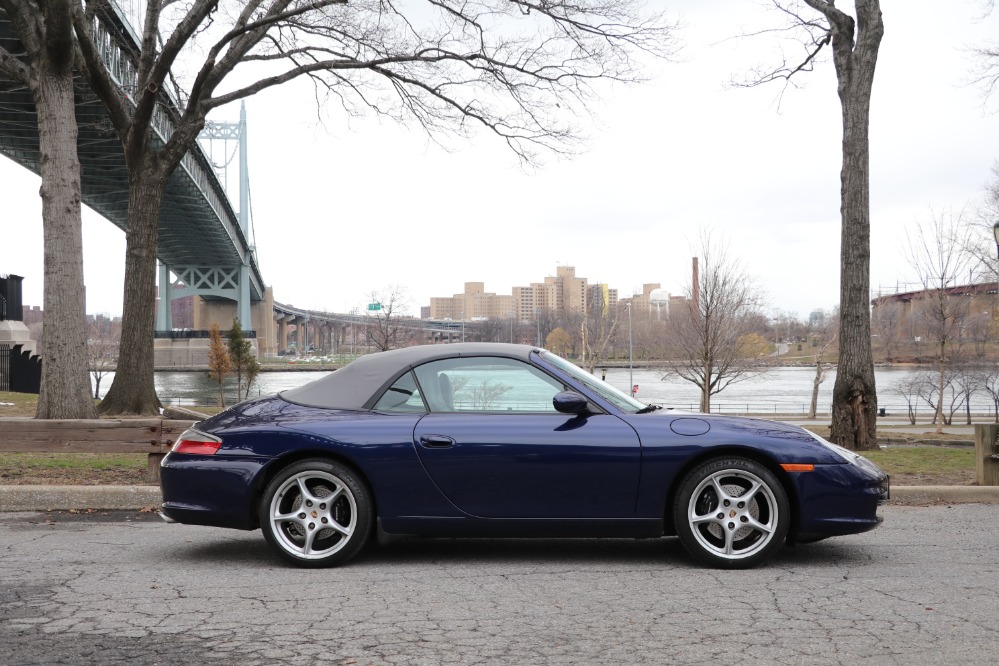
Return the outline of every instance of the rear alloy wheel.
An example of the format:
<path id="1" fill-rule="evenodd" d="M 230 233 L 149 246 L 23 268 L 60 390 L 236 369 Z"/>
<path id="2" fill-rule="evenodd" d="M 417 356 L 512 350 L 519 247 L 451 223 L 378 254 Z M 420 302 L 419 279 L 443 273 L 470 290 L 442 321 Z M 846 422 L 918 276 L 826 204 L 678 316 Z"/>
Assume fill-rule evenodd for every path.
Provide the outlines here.
<path id="1" fill-rule="evenodd" d="M 740 569 L 753 567 L 772 557 L 783 545 L 790 522 L 790 509 L 785 491 L 774 475 L 765 467 L 749 459 L 733 457 L 711 460 L 690 472 L 682 481 L 673 510 L 674 523 L 677 534 L 686 549 L 696 558 L 716 568 Z"/>
<path id="2" fill-rule="evenodd" d="M 372 502 L 367 488 L 352 470 L 335 462 L 323 460 L 304 460 L 282 469 L 268 485 L 260 504 L 260 523 L 265 539 L 285 559 L 302 567 L 324 567 L 342 564 L 358 553 L 369 537 L 373 520 Z"/>

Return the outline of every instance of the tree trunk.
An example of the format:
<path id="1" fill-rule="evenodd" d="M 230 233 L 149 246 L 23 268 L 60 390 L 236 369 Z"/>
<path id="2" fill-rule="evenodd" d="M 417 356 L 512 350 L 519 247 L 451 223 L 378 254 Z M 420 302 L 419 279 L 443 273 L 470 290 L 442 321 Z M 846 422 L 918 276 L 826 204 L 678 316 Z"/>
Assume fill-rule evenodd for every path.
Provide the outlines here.
<path id="1" fill-rule="evenodd" d="M 876 437 L 877 399 L 871 343 L 870 312 L 870 198 L 869 165 L 869 118 L 871 94 L 878 50 L 884 30 L 877 0 L 856 0 L 859 28 L 857 47 L 853 48 L 853 22 L 834 21 L 833 48 L 842 110 L 843 132 L 843 162 L 841 174 L 841 281 L 840 354 L 833 394 L 831 429 L 831 440 L 852 450 L 868 450 L 877 448 Z"/>
<path id="2" fill-rule="evenodd" d="M 129 183 L 129 215 L 126 236 L 126 275 L 133 278 L 124 285 L 122 327 L 119 359 L 114 380 L 99 408 L 102 413 L 114 415 L 128 414 L 157 415 L 161 404 L 155 392 L 153 356 L 155 317 L 156 266 L 159 216 L 166 185 L 167 177 L 160 175 L 150 163 L 149 159 L 133 174 Z"/>
<path id="3" fill-rule="evenodd" d="M 701 390 L 700 411 L 702 413 L 710 413 L 711 409 L 710 401 L 711 395 L 710 391 L 711 385 L 711 380 L 713 369 L 710 363 L 705 363 L 704 370 L 704 374 L 702 380 Z"/>
<path id="4" fill-rule="evenodd" d="M 96 410 L 91 396 L 86 339 L 84 275 L 83 271 L 80 164 L 77 150 L 78 130 L 76 121 L 72 69 L 68 65 L 59 71 L 45 63 L 38 63 L 37 78 L 33 87 L 38 119 L 44 247 L 44 267 L 45 349 L 36 419 L 96 419 Z"/>
<path id="5" fill-rule="evenodd" d="M 937 423 L 936 434 L 943 434 L 943 407 L 945 383 L 945 371 L 946 367 L 944 353 L 944 342 L 941 342 L 940 349 L 938 389 L 938 396 L 936 408 L 937 415 L 935 419 Z"/>
<path id="6" fill-rule="evenodd" d="M 825 372 L 822 366 L 821 362 L 816 362 L 816 373 L 813 379 L 813 387 L 808 418 L 811 419 L 815 419 L 817 414 L 817 403 L 820 386 L 824 379 Z"/>

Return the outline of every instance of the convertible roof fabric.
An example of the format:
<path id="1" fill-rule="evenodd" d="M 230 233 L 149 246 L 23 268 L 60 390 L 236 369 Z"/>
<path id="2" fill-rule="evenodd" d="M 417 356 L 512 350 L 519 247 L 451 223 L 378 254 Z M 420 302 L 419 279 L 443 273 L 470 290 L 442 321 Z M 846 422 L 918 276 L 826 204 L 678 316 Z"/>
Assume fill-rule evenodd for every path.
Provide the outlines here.
<path id="1" fill-rule="evenodd" d="M 306 406 L 335 409 L 363 410 L 370 408 L 385 389 L 402 374 L 412 368 L 427 362 L 441 359 L 476 356 L 488 356 L 512 358 L 528 361 L 531 353 L 540 350 L 535 346 L 499 343 L 452 343 L 450 344 L 421 345 L 365 355 L 327 376 L 300 387 L 280 392 L 281 398 L 290 402 Z"/>

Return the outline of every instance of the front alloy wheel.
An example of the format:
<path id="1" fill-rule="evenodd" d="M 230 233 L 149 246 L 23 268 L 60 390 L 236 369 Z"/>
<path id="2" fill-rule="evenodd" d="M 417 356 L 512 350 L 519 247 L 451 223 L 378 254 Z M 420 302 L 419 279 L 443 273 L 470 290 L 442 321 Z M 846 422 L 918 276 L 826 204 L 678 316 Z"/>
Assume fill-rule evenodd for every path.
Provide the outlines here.
<path id="1" fill-rule="evenodd" d="M 674 508 L 674 524 L 679 538 L 688 552 L 705 563 L 720 568 L 750 568 L 770 558 L 781 547 L 786 536 L 790 520 L 790 509 L 785 491 L 774 475 L 765 467 L 751 460 L 733 457 L 712 460 L 695 469 L 683 479 Z"/>
<path id="2" fill-rule="evenodd" d="M 260 505 L 261 527 L 267 542 L 285 559 L 300 566 L 315 567 L 332 566 L 344 563 L 356 554 L 364 545 L 370 533 L 372 520 L 371 501 L 366 487 L 352 470 L 334 462 L 321 460 L 306 460 L 291 465 L 280 472 L 268 485 Z"/>

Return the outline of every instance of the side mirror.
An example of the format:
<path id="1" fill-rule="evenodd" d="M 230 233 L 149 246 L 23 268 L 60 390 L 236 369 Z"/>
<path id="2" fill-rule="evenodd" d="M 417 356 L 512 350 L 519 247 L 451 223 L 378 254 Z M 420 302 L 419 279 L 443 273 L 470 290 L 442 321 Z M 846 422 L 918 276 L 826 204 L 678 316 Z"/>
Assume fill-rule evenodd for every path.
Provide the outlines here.
<path id="1" fill-rule="evenodd" d="M 568 414 L 585 414 L 588 410 L 588 400 L 583 396 L 573 391 L 563 391 L 558 393 L 554 396 L 552 401 L 554 407 L 558 412 Z"/>

